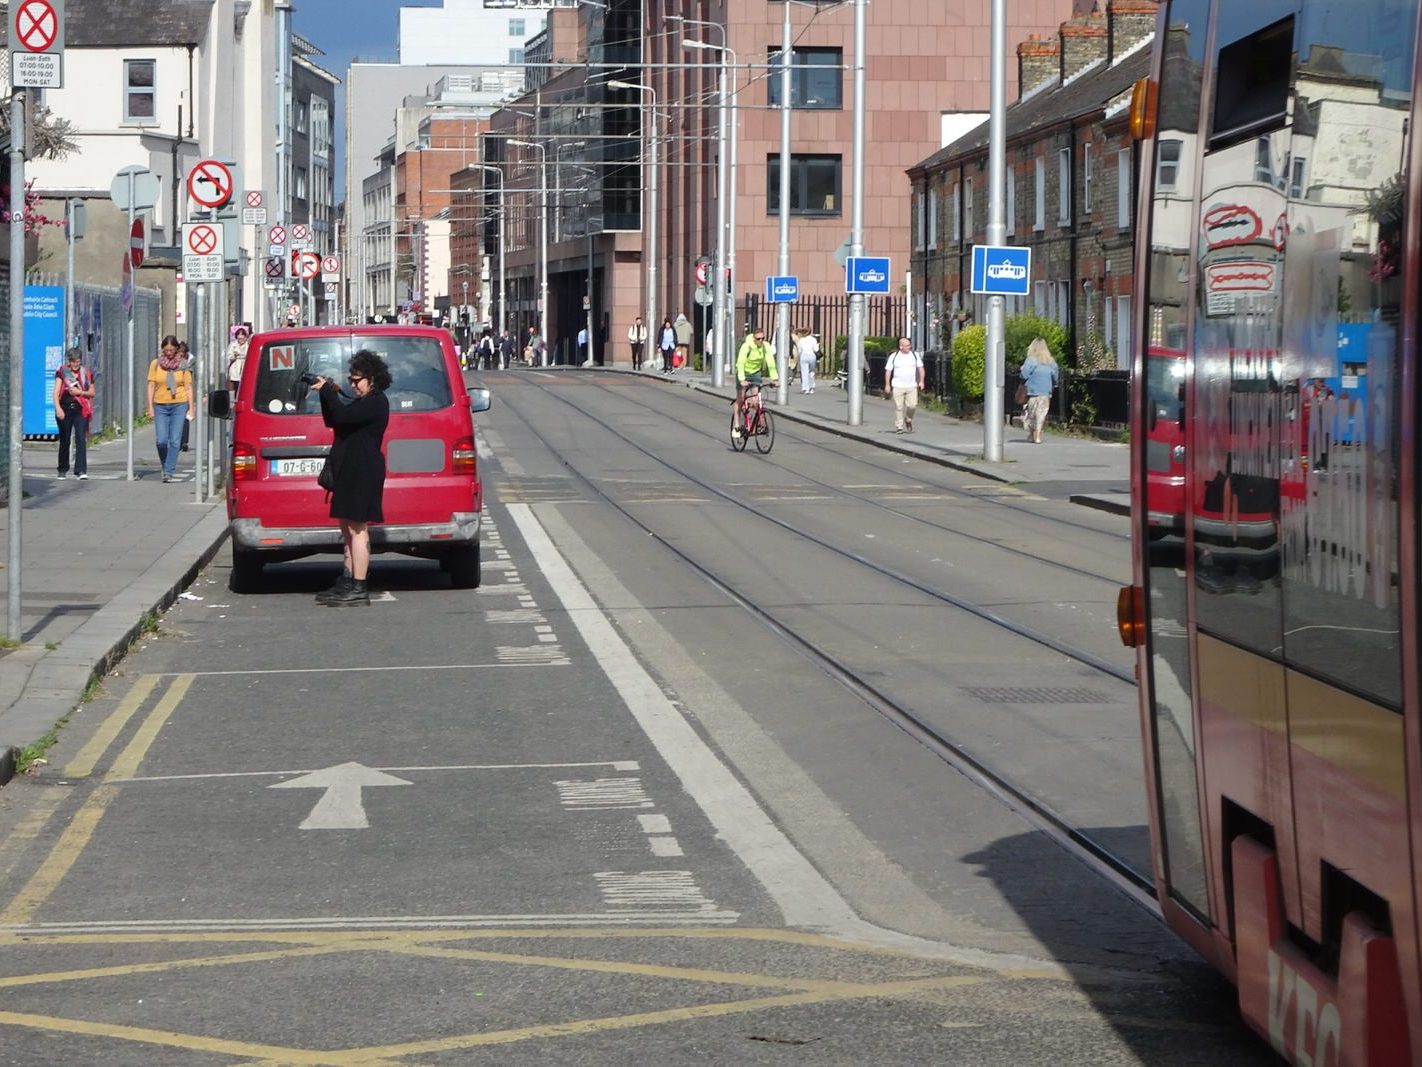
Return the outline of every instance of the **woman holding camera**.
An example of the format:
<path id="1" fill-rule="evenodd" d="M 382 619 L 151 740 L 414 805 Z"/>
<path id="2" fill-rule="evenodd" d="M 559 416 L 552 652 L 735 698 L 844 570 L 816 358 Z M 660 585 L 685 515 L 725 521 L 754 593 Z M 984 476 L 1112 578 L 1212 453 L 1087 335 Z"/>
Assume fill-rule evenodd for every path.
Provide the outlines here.
<path id="1" fill-rule="evenodd" d="M 392 382 L 385 362 L 374 353 L 364 349 L 352 355 L 348 375 L 356 399 L 343 404 L 338 384 L 318 376 L 310 387 L 319 393 L 324 423 L 335 431 L 328 462 L 333 477 L 329 514 L 340 521 L 345 569 L 334 585 L 317 596 L 317 602 L 331 606 L 369 605 L 367 582 L 370 553 L 368 524 L 383 521 L 382 498 L 386 469 L 381 447 L 389 419 L 389 402 L 384 394 Z"/>

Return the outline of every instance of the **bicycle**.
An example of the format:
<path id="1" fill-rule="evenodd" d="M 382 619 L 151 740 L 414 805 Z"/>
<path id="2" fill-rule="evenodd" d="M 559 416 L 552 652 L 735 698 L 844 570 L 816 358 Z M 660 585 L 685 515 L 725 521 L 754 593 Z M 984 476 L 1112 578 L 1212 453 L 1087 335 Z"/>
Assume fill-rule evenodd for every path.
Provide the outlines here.
<path id="1" fill-rule="evenodd" d="M 731 428 L 731 441 L 733 449 L 738 452 L 744 451 L 749 441 L 754 438 L 757 449 L 761 454 L 768 454 L 773 446 L 775 433 L 772 414 L 764 405 L 759 387 L 752 386 L 745 389 L 738 426 L 737 413 L 733 410 Z M 735 434 L 738 428 L 741 434 Z"/>

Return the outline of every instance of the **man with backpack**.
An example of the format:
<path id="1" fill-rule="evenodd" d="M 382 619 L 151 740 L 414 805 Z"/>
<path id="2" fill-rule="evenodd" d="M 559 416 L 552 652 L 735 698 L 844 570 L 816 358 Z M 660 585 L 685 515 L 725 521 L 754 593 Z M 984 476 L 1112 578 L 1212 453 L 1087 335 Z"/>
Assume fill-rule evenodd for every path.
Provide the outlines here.
<path id="1" fill-rule="evenodd" d="M 913 350 L 911 339 L 901 336 L 898 349 L 888 357 L 885 367 L 884 391 L 886 397 L 892 397 L 895 408 L 895 434 L 913 433 L 913 419 L 918 400 L 918 393 L 925 385 L 925 371 L 922 356 Z"/>

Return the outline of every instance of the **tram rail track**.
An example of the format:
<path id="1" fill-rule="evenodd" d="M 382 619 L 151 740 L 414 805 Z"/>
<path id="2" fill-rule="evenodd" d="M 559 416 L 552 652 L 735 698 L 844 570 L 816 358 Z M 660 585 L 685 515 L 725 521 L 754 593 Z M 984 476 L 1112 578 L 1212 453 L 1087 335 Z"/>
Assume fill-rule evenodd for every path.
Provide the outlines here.
<path id="1" fill-rule="evenodd" d="M 654 538 L 683 563 L 874 710 L 1078 858 L 1142 906 L 1158 913 L 1152 879 L 1103 843 L 1090 837 L 1040 798 L 1027 791 L 860 674 L 844 666 L 834 654 L 736 588 L 732 582 L 665 538 L 565 457 L 533 419 L 505 396 L 502 404 L 592 494 L 641 531 Z M 1102 673 L 1134 686 L 1134 677 L 1088 654 L 941 590 L 935 590 L 864 557 L 814 537 L 681 469 L 556 393 L 540 385 L 539 392 L 560 402 L 684 479 L 758 517 L 871 570 L 1036 643 L 1042 644 Z"/>

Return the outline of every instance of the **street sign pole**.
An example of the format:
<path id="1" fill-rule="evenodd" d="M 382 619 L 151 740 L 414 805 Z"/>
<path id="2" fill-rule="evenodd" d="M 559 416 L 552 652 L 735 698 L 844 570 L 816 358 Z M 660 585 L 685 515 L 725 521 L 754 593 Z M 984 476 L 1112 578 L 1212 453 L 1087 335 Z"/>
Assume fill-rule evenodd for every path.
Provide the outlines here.
<path id="1" fill-rule="evenodd" d="M 7 638 L 15 642 L 23 639 L 21 612 L 22 597 L 21 532 L 23 501 L 22 459 L 24 292 L 24 208 L 25 91 L 17 90 L 12 94 L 10 121 L 10 213 L 10 299 L 8 468 Z"/>
<path id="2" fill-rule="evenodd" d="M 1006 240 L 1004 189 L 1005 176 L 1006 20 L 1006 0 L 991 0 L 990 41 L 989 210 L 987 241 L 988 246 L 1002 246 Z M 1003 459 L 1005 362 L 1004 298 L 1000 295 L 991 295 L 988 306 L 983 410 L 984 460 L 998 463 Z"/>
<path id="3" fill-rule="evenodd" d="M 66 350 L 74 343 L 74 306 L 75 300 L 74 267 L 76 234 L 76 198 L 66 198 L 66 235 L 67 247 L 64 343 Z"/>
<path id="4" fill-rule="evenodd" d="M 851 223 L 849 256 L 863 257 L 863 210 L 865 175 L 865 108 L 866 0 L 854 0 L 854 28 L 852 154 Z M 865 296 L 854 292 L 849 299 L 846 358 L 847 368 L 847 426 L 860 426 L 863 421 L 865 309 Z"/>
<path id="5" fill-rule="evenodd" d="M 791 17 L 791 4 L 786 0 L 783 13 L 783 40 L 780 61 L 780 89 L 781 99 L 779 177 L 779 249 L 778 272 L 782 277 L 790 274 L 790 221 L 791 117 L 792 94 L 791 68 L 793 47 Z M 779 305 L 777 309 L 776 340 L 778 375 L 777 402 L 782 407 L 789 404 L 789 368 L 790 310 L 788 305 Z"/>
<path id="6" fill-rule="evenodd" d="M 135 338 L 134 309 L 136 294 L 136 275 L 130 272 L 131 295 L 126 312 L 125 385 L 126 471 L 126 481 L 134 481 L 135 361 Z M 135 216 L 135 190 L 136 172 L 130 170 L 128 174 L 128 198 L 127 217 L 129 230 L 131 234 Z"/>

